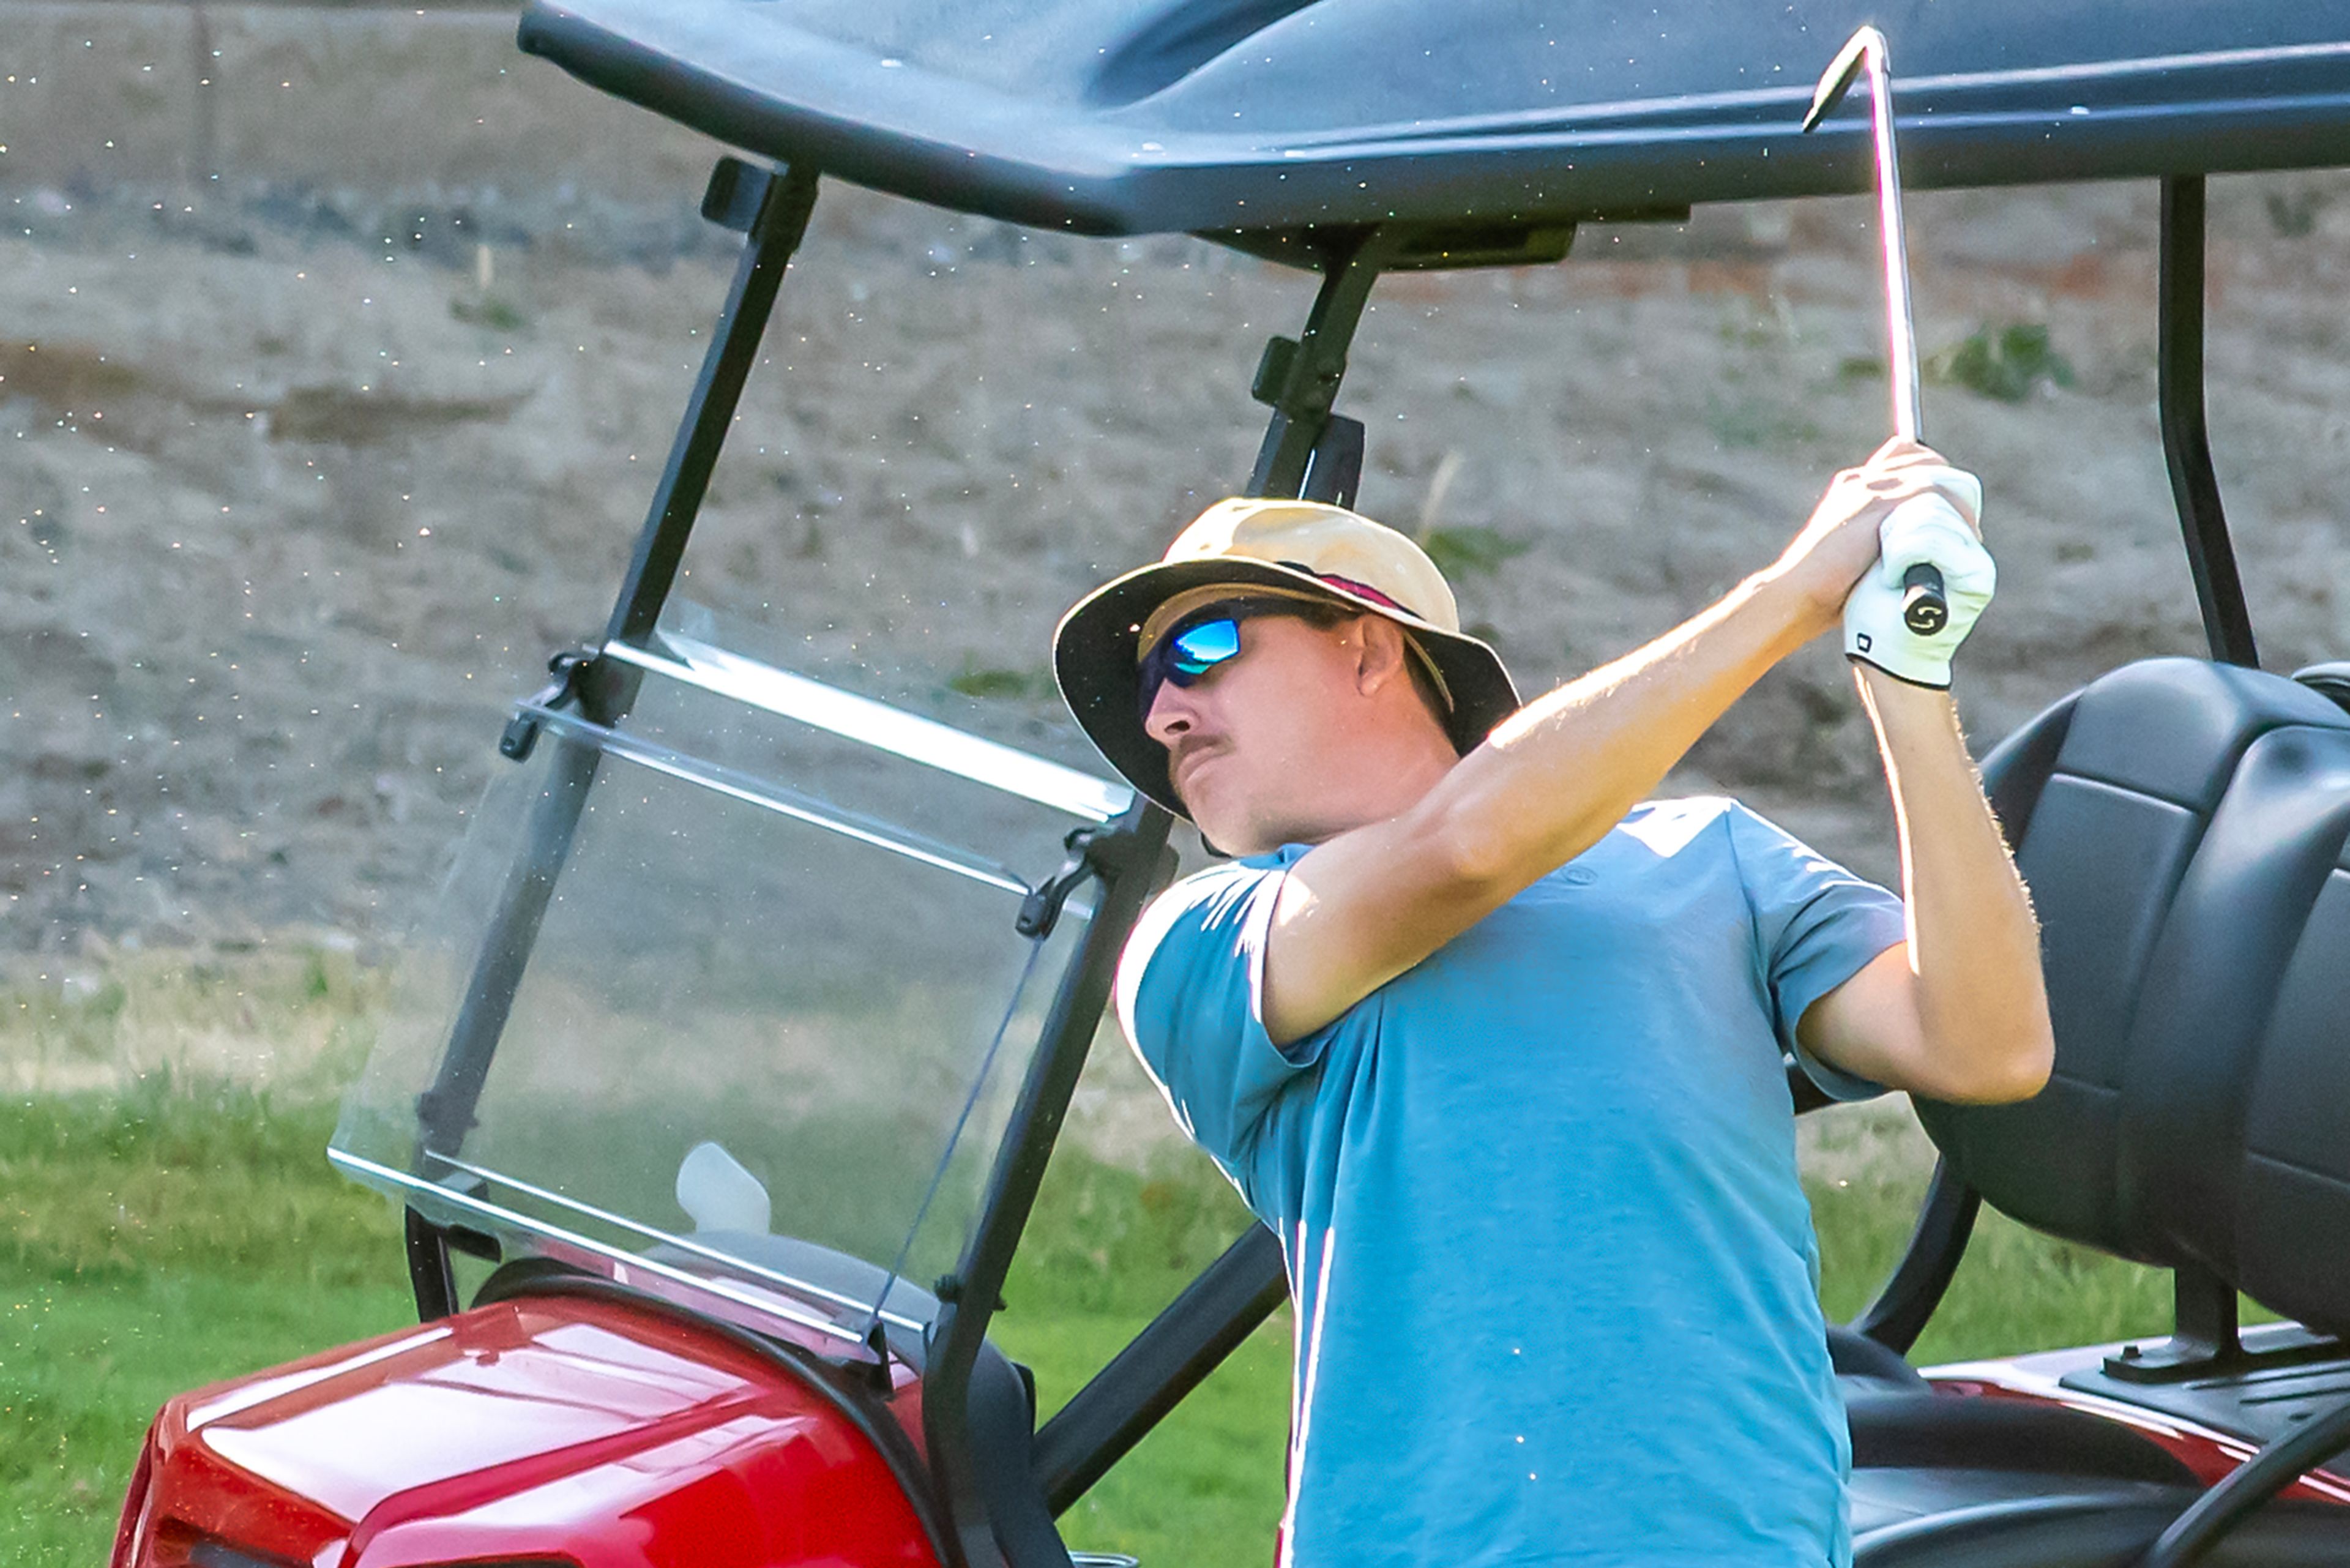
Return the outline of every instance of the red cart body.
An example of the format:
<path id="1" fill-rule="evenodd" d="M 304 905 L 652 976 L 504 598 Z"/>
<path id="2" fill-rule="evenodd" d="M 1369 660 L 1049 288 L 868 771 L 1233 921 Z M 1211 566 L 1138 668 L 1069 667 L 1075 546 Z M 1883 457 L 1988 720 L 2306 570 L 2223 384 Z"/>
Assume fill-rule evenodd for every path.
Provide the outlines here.
<path id="1" fill-rule="evenodd" d="M 888 1457 L 813 1382 L 711 1330 L 617 1303 L 535 1296 L 495 1304 L 172 1398 L 152 1426 L 113 1553 L 116 1568 L 244 1568 L 252 1563 L 338 1568 L 482 1562 L 577 1564 L 577 1568 L 781 1568 L 790 1564 L 932 1568 L 938 1554 Z M 912 1413 L 918 1405 L 910 1385 L 891 1403 Z"/>

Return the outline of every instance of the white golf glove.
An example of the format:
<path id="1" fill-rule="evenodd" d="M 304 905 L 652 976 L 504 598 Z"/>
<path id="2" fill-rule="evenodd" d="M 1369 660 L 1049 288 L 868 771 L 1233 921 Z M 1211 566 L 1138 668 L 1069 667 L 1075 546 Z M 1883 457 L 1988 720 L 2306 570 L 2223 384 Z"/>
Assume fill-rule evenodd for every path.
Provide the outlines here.
<path id="1" fill-rule="evenodd" d="M 1981 514 L 1981 484 L 1973 475 L 1950 467 L 1925 471 L 1940 493 L 1917 495 L 1897 506 L 1879 524 L 1880 561 L 1851 589 L 1843 612 L 1846 655 L 1914 684 L 1940 689 L 1950 687 L 1951 658 L 1994 593 L 1995 564 L 1950 496 L 1961 497 L 1977 517 Z M 1911 629 L 1905 620 L 1905 575 L 1922 563 L 1939 570 L 1948 613 L 1946 624 L 1929 636 Z"/>

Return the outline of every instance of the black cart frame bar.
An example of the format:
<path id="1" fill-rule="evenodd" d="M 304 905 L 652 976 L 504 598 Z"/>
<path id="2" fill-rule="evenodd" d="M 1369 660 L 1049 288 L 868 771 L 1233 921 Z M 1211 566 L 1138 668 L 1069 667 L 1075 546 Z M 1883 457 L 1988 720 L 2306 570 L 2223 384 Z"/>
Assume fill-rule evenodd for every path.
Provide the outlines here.
<path id="1" fill-rule="evenodd" d="M 2200 175 L 2167 176 L 2161 182 L 2158 283 L 2158 406 L 2163 449 L 2210 654 L 2214 660 L 2257 668 L 2258 661 L 2251 619 L 2215 476 L 2206 421 L 2204 373 L 2206 234 L 2204 178 Z"/>

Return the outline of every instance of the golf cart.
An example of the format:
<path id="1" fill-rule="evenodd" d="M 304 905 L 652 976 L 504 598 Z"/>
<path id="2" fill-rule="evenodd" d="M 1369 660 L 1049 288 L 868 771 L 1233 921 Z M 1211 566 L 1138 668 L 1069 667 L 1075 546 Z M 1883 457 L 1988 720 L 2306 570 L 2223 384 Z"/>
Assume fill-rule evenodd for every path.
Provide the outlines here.
<path id="1" fill-rule="evenodd" d="M 1050 8 L 716 0 L 541 0 L 524 15 L 522 44 L 593 85 L 727 141 L 702 211 L 746 237 L 737 272 L 608 627 L 563 653 L 497 739 L 503 765 L 333 1141 L 337 1167 L 403 1204 L 419 1327 L 171 1400 L 140 1455 L 114 1554 L 121 1568 L 669 1563 L 1070 1564 L 1055 1521 L 1284 1299 L 1279 1242 L 1253 1227 L 1048 1420 L 988 1330 L 1132 920 L 1170 869 L 1167 816 L 1118 784 L 792 669 L 789 656 L 673 595 L 696 514 L 823 175 L 1012 223 L 1092 234 L 1193 233 L 1322 277 L 1303 330 L 1268 344 L 1253 390 L 1274 410 L 1248 490 L 1351 500 L 1367 432 L 1335 409 L 1350 337 L 1382 273 L 1559 262 L 1581 222 L 1680 214 L 1694 203 L 1867 189 L 1870 121 L 1858 104 L 1803 133 L 1813 83 L 1863 7 L 1636 7 L 1404 5 L 1401 0 L 1090 0 Z M 2160 422 L 2211 656 L 2145 660 L 2106 674 L 2027 724 L 1985 761 L 1986 778 L 2043 915 L 2060 1056 L 2048 1091 L 2011 1108 L 1919 1107 L 1943 1157 L 1909 1249 L 1877 1303 L 1831 1339 L 1853 1425 L 1857 1560 L 1869 1565 L 2317 1564 L 2350 1559 L 2350 1143 L 2343 948 L 2350 932 L 2350 669 L 2261 671 L 2207 449 L 2201 410 L 2203 179 L 2210 172 L 2350 163 L 2350 20 L 2318 6 L 1986 2 L 1888 16 L 1908 181 L 1923 188 L 2112 177 L 2161 181 Z M 1906 1363 L 1986 1201 L 2050 1233 L 2175 1272 L 2178 1322 L 2168 1341 L 1917 1372 Z M 2293 1321 L 2240 1329 L 2239 1291 Z"/>

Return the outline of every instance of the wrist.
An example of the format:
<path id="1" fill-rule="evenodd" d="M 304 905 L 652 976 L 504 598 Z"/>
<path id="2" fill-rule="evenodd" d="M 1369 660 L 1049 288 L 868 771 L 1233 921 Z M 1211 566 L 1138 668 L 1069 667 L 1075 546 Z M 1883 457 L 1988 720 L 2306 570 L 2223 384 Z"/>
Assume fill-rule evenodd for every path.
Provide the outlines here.
<path id="1" fill-rule="evenodd" d="M 1933 734 L 1957 736 L 1960 732 L 1956 706 L 1950 689 L 1916 684 L 1864 661 L 1855 660 L 1853 665 L 1864 701 L 1880 731 L 1889 742 L 1898 736 Z"/>
<path id="2" fill-rule="evenodd" d="M 1783 561 L 1759 571 L 1745 580 L 1733 594 L 1745 596 L 1783 628 L 1781 654 L 1788 653 L 1836 627 L 1841 614 L 1843 589 L 1823 590 L 1814 579 L 1817 574 L 1800 572 Z"/>

